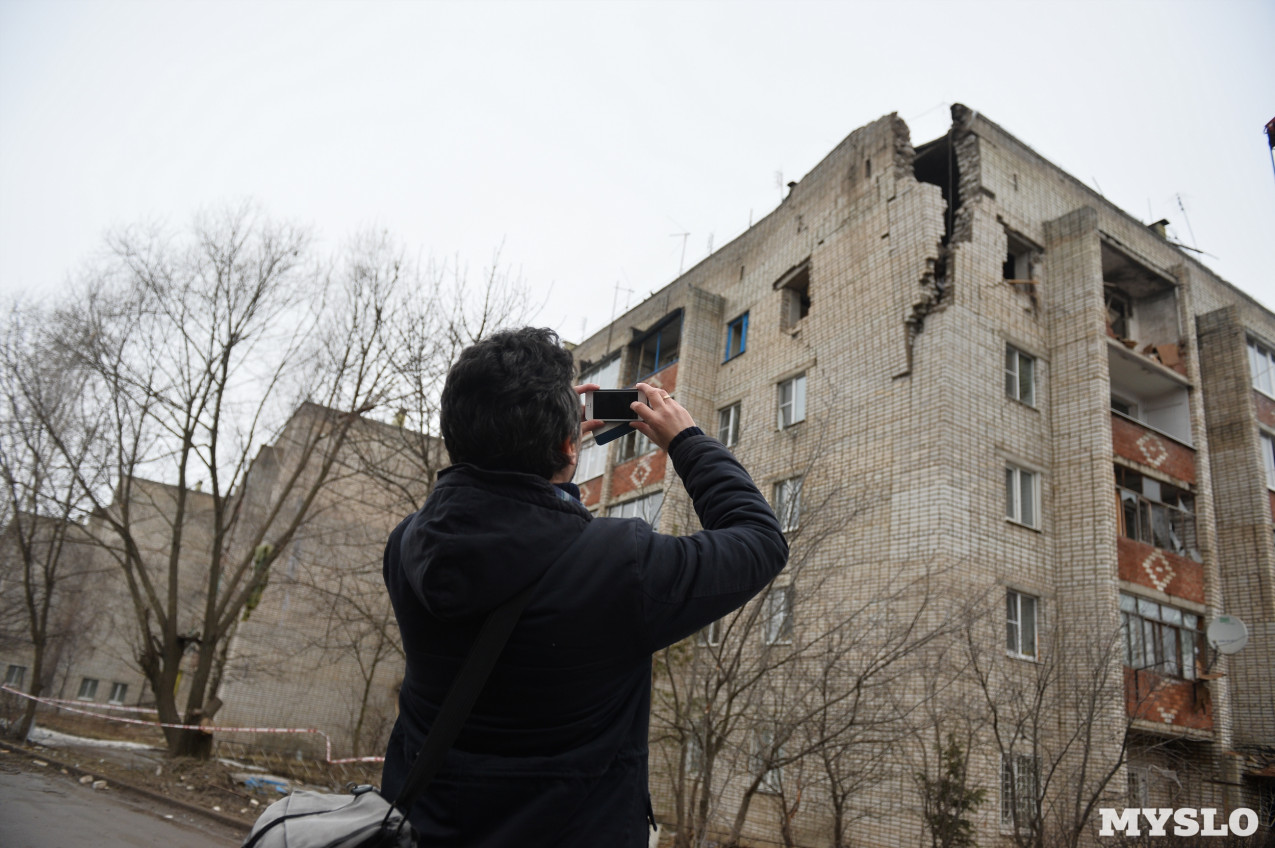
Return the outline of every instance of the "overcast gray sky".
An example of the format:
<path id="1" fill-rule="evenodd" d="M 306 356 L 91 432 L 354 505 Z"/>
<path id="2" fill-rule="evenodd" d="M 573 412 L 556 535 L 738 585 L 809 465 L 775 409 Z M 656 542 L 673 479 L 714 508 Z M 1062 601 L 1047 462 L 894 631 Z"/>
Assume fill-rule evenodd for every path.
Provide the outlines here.
<path id="1" fill-rule="evenodd" d="M 1261 127 L 1275 115 L 1273 0 L 1008 2 L 520 2 L 148 2 L 0 0 L 0 293 L 55 291 L 79 270 L 111 226 L 159 218 L 181 226 L 199 209 L 251 197 L 271 215 L 309 223 L 332 248 L 359 227 L 385 227 L 423 257 L 460 258 L 477 277 L 503 244 L 502 260 L 545 300 L 538 320 L 574 340 L 608 322 L 617 293 L 622 308 L 666 284 L 687 268 L 773 210 L 782 195 L 776 183 L 801 178 L 851 130 L 896 111 L 919 144 L 946 132 L 951 102 L 975 108 L 1139 219 L 1169 218 L 1171 235 L 1206 252 L 1207 265 L 1269 306 L 1275 306 L 1271 245 L 1275 227 L 1275 174 Z"/>

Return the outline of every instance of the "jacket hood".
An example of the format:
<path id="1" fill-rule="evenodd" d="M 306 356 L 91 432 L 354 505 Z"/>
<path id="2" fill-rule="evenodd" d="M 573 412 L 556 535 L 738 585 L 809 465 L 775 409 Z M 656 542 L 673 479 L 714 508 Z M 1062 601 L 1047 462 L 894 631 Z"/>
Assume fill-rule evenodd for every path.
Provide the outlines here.
<path id="1" fill-rule="evenodd" d="M 491 471 L 460 463 L 443 470 L 425 505 L 412 518 L 401 537 L 400 554 L 402 567 L 415 585 L 416 592 L 433 615 L 446 620 L 486 613 L 542 576 L 579 535 L 592 516 L 577 500 L 564 498 L 555 487 L 543 478 L 523 473 Z"/>

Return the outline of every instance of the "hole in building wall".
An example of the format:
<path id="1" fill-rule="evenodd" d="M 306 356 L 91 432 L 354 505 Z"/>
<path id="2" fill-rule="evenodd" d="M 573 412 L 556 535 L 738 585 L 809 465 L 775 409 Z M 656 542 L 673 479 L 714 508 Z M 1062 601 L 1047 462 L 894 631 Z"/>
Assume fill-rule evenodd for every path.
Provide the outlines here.
<path id="1" fill-rule="evenodd" d="M 960 206 L 959 190 L 960 176 L 950 134 L 917 147 L 914 163 L 914 174 L 919 181 L 938 186 L 946 203 L 942 244 L 948 246 L 954 225 L 955 210 Z"/>

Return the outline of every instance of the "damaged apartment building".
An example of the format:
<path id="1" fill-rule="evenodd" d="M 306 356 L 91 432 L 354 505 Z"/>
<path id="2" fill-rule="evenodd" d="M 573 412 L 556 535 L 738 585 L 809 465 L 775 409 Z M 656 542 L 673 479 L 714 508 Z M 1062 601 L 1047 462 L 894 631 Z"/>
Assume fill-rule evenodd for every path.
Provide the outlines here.
<path id="1" fill-rule="evenodd" d="M 772 502 L 791 538 L 794 562 L 758 602 L 751 631 L 740 613 L 657 661 L 651 769 L 657 816 L 669 829 L 754 844 L 837 844 L 853 825 L 853 845 L 917 844 L 926 834 L 926 798 L 918 774 L 936 772 L 939 740 L 957 739 L 970 786 L 987 794 L 968 815 L 983 846 L 1073 836 L 1080 845 L 1096 840 L 1099 807 L 1172 806 L 1253 809 L 1270 822 L 1275 764 L 1275 316 L 1166 237 L 1164 222 L 1140 223 L 974 110 L 956 105 L 948 134 L 914 148 L 903 120 L 889 115 L 855 131 L 798 183 L 774 212 L 574 349 L 582 378 L 613 388 L 644 380 L 673 392 L 705 430 L 730 446 Z M 813 708 L 791 728 L 775 717 L 810 694 L 794 684 L 739 697 L 727 708 L 685 675 L 721 676 L 732 631 L 741 642 L 733 662 L 784 651 L 814 657 L 850 617 L 859 642 L 837 659 L 826 702 L 844 705 L 836 687 L 862 684 L 901 620 L 913 621 L 908 652 L 897 651 L 896 674 L 873 678 L 873 701 L 893 705 L 856 744 L 828 747 L 866 714 L 814 742 L 808 728 L 830 712 Z M 586 445 L 577 475 L 586 505 L 600 515 L 643 516 L 667 533 L 696 528 L 665 453 L 634 433 L 607 446 Z M 1248 645 L 1232 655 L 1215 651 L 1205 630 L 1222 616 L 1247 624 Z M 840 766 L 868 778 L 842 793 Z"/>

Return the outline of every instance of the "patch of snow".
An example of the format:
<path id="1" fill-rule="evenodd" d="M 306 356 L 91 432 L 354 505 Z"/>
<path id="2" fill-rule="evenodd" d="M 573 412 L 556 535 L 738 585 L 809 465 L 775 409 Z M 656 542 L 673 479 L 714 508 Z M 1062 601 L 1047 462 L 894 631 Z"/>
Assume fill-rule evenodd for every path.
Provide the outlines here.
<path id="1" fill-rule="evenodd" d="M 143 743 L 114 740 L 103 740 L 75 736 L 36 726 L 33 726 L 28 736 L 28 741 L 48 747 L 64 748 L 69 747 L 93 747 L 129 750 L 156 750 L 154 746 Z"/>

